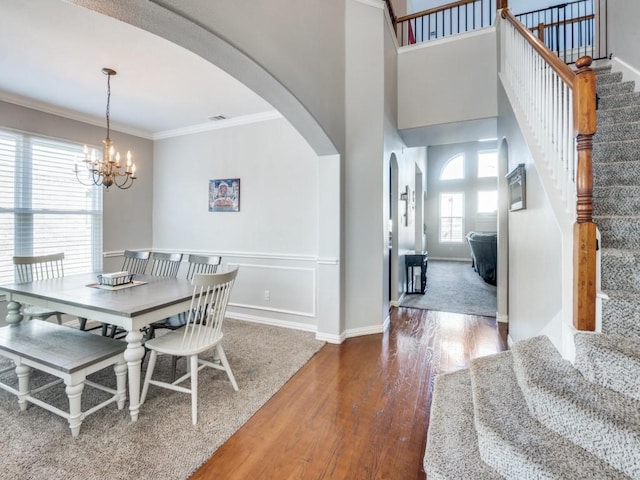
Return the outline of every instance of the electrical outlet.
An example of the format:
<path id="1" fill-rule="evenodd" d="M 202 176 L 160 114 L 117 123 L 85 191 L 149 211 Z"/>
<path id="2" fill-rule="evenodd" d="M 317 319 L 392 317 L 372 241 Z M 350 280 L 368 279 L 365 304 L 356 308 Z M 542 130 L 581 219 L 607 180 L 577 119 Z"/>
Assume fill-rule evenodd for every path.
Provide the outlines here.
<path id="1" fill-rule="evenodd" d="M 265 290 L 264 293 L 264 300 L 266 301 L 270 301 L 270 294 L 269 290 Z"/>

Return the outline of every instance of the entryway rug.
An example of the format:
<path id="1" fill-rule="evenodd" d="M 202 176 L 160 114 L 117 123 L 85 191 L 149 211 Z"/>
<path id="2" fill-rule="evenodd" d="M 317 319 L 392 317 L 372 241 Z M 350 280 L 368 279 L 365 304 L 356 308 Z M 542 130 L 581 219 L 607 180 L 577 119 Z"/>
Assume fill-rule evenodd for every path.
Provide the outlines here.
<path id="1" fill-rule="evenodd" d="M 405 294 L 399 306 L 447 312 L 495 317 L 497 309 L 496 298 L 496 287 L 485 282 L 473 269 L 470 262 L 451 261 L 429 260 L 427 270 L 427 288 L 425 294 Z"/>
<path id="2" fill-rule="evenodd" d="M 1 479 L 80 479 L 84 480 L 149 479 L 185 479 L 201 465 L 270 398 L 324 345 L 311 333 L 226 319 L 223 327 L 224 337 L 223 345 L 240 389 L 235 393 L 224 371 L 201 370 L 199 376 L 198 424 L 193 426 L 191 420 L 191 396 L 151 386 L 137 422 L 130 422 L 127 403 L 122 411 L 113 404 L 87 417 L 82 424 L 79 437 L 73 439 L 66 420 L 32 404 L 24 413 L 19 411 L 17 397 L 0 389 L 0 450 L 2 454 Z M 45 392 L 64 410 L 68 406 L 63 384 Z M 113 369 L 108 369 L 88 378 L 115 386 Z M 104 394 L 86 386 L 83 393 L 83 404 L 89 400 L 94 404 Z M 50 381 L 53 377 L 33 371 L 32 387 Z M 170 372 L 170 359 L 161 357 L 155 371 Z M 0 357 L 0 370 L 10 362 Z M 3 379 L 15 377 L 14 371 L 3 374 Z M 181 359 L 178 364 L 183 370 L 185 360 Z"/>

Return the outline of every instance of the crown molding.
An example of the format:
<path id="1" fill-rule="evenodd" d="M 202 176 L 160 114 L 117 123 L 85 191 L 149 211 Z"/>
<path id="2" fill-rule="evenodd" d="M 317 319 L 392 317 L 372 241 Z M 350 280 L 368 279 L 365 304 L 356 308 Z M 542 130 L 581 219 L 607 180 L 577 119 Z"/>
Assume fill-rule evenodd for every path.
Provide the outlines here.
<path id="1" fill-rule="evenodd" d="M 55 107 L 49 104 L 17 95 L 4 92 L 0 92 L 0 100 L 23 107 L 33 109 L 45 113 L 88 124 L 100 127 L 106 128 L 105 119 L 96 117 L 91 115 L 83 114 L 67 109 L 60 107 Z M 111 130 L 150 140 L 154 137 L 151 132 L 124 126 L 115 122 L 111 121 Z"/>
<path id="2" fill-rule="evenodd" d="M 208 131 L 234 127 L 283 118 L 282 114 L 275 110 L 265 112 L 237 117 L 224 120 L 212 121 L 205 123 L 182 128 L 155 133 L 152 138 L 154 140 L 164 139 Z"/>

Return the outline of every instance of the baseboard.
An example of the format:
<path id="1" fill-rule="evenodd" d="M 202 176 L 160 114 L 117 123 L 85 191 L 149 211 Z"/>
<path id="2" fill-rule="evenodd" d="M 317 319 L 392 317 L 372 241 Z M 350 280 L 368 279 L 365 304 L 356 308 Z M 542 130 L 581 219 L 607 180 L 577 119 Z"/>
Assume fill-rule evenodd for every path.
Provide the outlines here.
<path id="1" fill-rule="evenodd" d="M 345 331 L 346 338 L 350 338 L 355 337 L 367 335 L 383 333 L 385 328 L 386 321 L 381 325 L 363 327 L 351 329 Z"/>
<path id="2" fill-rule="evenodd" d="M 640 91 L 640 72 L 636 69 L 622 60 L 616 57 L 611 59 L 612 72 L 622 72 L 623 76 L 623 81 L 635 81 L 635 91 Z"/>
<path id="3" fill-rule="evenodd" d="M 297 322 L 293 322 L 270 318 L 227 311 L 225 317 L 227 318 L 254 323 L 298 330 L 312 332 L 316 332 L 317 328 L 315 325 L 306 324 Z"/>
<path id="4" fill-rule="evenodd" d="M 502 323 L 508 323 L 508 315 L 504 315 L 496 314 L 496 318 L 497 322 Z"/>
<path id="5" fill-rule="evenodd" d="M 340 344 L 344 342 L 347 338 L 345 332 L 344 332 L 339 335 L 325 334 L 327 333 L 317 332 L 316 335 L 316 339 L 320 341 L 324 341 L 328 343 L 335 344 Z"/>

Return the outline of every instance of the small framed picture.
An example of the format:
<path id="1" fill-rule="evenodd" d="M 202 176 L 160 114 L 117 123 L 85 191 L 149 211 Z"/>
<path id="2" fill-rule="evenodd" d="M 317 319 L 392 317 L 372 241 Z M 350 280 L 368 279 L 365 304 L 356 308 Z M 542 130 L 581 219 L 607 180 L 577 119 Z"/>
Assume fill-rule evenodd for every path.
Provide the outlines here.
<path id="1" fill-rule="evenodd" d="M 240 181 L 239 177 L 234 179 L 218 179 L 209 181 L 209 212 L 239 212 L 240 208 Z"/>
<path id="2" fill-rule="evenodd" d="M 524 164 L 520 164 L 506 175 L 509 188 L 509 205 L 510 211 L 515 211 L 527 208 L 526 207 L 526 172 Z"/>

